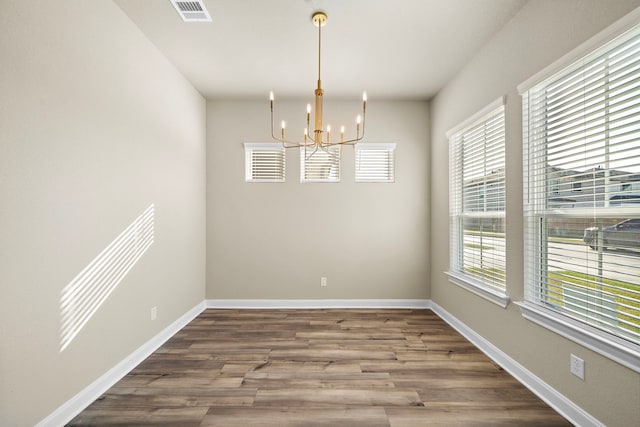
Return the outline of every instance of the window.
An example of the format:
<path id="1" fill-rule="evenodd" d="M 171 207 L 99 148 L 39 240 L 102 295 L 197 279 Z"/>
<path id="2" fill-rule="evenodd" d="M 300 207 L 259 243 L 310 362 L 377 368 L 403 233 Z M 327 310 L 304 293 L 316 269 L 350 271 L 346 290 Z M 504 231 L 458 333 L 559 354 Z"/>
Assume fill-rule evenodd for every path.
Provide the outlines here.
<path id="1" fill-rule="evenodd" d="M 300 149 L 301 173 L 301 182 L 340 182 L 340 159 L 341 153 L 340 146 L 332 146 L 326 151 L 322 149 Z"/>
<path id="2" fill-rule="evenodd" d="M 448 133 L 450 149 L 450 268 L 449 275 L 453 282 L 505 307 L 508 301 L 506 294 L 505 276 L 505 155 L 504 101 L 502 97 Z"/>
<path id="3" fill-rule="evenodd" d="M 524 131 L 525 301 L 522 306 L 525 316 L 584 344 L 636 370 L 640 369 L 640 221 L 640 67 L 640 27 L 635 27 L 562 70 L 521 91 L 523 97 Z M 548 182 L 560 182 L 559 193 L 547 192 Z"/>
<path id="4" fill-rule="evenodd" d="M 391 143 L 387 144 L 383 143 L 358 143 L 355 147 L 355 178 L 356 182 L 395 182 L 394 157 L 394 152 L 396 144 Z"/>
<path id="5" fill-rule="evenodd" d="M 575 192 L 581 192 L 582 190 L 582 182 L 573 182 L 572 185 L 572 191 Z"/>
<path id="6" fill-rule="evenodd" d="M 244 143 L 245 153 L 245 182 L 285 182 L 285 151 L 281 144 L 277 143 Z"/>

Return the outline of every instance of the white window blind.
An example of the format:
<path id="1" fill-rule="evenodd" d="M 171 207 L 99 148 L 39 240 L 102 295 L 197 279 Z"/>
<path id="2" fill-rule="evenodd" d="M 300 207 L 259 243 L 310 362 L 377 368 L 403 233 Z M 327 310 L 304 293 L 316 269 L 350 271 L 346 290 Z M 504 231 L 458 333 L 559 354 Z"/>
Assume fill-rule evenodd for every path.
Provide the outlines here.
<path id="1" fill-rule="evenodd" d="M 300 148 L 301 176 L 301 182 L 340 182 L 340 164 L 341 150 L 339 146 L 332 146 L 326 150 L 310 148 L 306 149 Z"/>
<path id="2" fill-rule="evenodd" d="M 244 143 L 245 153 L 245 180 L 248 182 L 285 182 L 285 150 L 280 143 Z"/>
<path id="3" fill-rule="evenodd" d="M 502 97 L 448 133 L 450 148 L 450 270 L 449 274 L 474 286 L 487 289 L 499 295 L 506 295 L 505 276 L 505 152 L 504 103 Z"/>
<path id="4" fill-rule="evenodd" d="M 634 349 L 636 360 L 640 351 L 640 217 L 640 27 L 636 27 L 596 50 L 570 66 L 522 92 L 523 100 L 525 250 L 525 301 L 543 313 L 568 319 L 596 336 Z"/>
<path id="5" fill-rule="evenodd" d="M 396 144 L 390 143 L 358 143 L 355 147 L 355 178 L 356 182 L 395 182 L 394 155 Z"/>

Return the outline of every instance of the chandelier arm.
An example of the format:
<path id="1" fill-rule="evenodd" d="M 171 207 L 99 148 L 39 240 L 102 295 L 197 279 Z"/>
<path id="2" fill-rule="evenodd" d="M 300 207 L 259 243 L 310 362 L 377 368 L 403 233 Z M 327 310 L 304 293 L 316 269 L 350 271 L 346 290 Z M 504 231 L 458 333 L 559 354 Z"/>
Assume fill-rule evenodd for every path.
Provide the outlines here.
<path id="1" fill-rule="evenodd" d="M 333 158 L 339 158 L 339 155 L 337 154 L 332 153 L 325 148 L 325 146 L 321 145 L 320 146 L 316 146 L 316 147 L 310 155 L 308 156 L 305 155 L 306 160 L 308 160 L 319 150 L 324 152 L 328 155 Z"/>
<path id="2" fill-rule="evenodd" d="M 328 147 L 332 146 L 347 145 L 355 145 L 364 138 L 362 136 L 360 137 L 345 141 L 332 143 L 324 143 L 323 145 L 327 146 Z"/>
<path id="3" fill-rule="evenodd" d="M 278 141 L 282 144 L 284 148 L 295 148 L 305 146 L 309 146 L 313 144 L 308 144 L 297 142 L 291 141 L 281 137 L 276 136 L 274 132 L 274 110 L 273 106 L 275 102 L 271 101 L 271 133 L 272 139 Z"/>
<path id="4" fill-rule="evenodd" d="M 314 145 L 312 144 L 307 144 L 288 140 L 281 137 L 275 136 L 272 131 L 272 138 L 282 144 L 284 148 L 294 148 Z"/>
<path id="5" fill-rule="evenodd" d="M 336 154 L 329 151 L 327 147 L 329 146 L 325 144 L 320 146 L 320 150 L 324 152 L 332 158 L 338 158 L 339 160 L 339 154 Z"/>
<path id="6" fill-rule="evenodd" d="M 356 138 L 355 138 L 344 141 L 336 142 L 334 143 L 330 142 L 324 143 L 322 144 L 328 146 L 343 145 L 356 145 L 356 143 L 360 141 L 364 138 L 365 132 L 365 128 L 366 118 L 365 111 L 363 108 L 362 125 L 362 134 L 358 136 L 357 134 Z"/>
<path id="7" fill-rule="evenodd" d="M 346 140 L 348 141 L 338 142 L 324 143 L 323 145 L 327 147 L 339 146 L 344 145 L 355 145 L 361 138 L 360 139 Z"/>
<path id="8" fill-rule="evenodd" d="M 307 161 L 318 151 L 318 147 L 316 145 L 316 147 L 311 154 L 308 155 L 310 156 L 306 156 L 306 149 L 305 152 L 305 160 L 307 160 Z"/>

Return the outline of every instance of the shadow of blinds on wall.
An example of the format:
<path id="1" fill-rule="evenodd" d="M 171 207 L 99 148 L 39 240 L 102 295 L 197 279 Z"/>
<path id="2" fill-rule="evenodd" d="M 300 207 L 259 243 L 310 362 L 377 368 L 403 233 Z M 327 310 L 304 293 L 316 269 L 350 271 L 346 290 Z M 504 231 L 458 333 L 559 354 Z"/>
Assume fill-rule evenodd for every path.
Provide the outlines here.
<path id="1" fill-rule="evenodd" d="M 61 317 L 60 334 L 60 352 L 64 351 L 95 313 L 154 242 L 154 204 L 152 204 L 138 217 L 118 236 L 61 291 L 60 302 Z"/>

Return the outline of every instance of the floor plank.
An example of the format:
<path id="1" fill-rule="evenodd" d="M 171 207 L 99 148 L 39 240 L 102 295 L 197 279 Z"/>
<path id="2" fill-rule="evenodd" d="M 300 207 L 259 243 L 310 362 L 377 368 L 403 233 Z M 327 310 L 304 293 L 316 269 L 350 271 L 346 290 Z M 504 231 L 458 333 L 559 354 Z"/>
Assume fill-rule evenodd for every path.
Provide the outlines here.
<path id="1" fill-rule="evenodd" d="M 70 422 L 70 426 L 108 425 L 237 426 L 529 426 L 566 426 L 571 425 L 429 310 L 375 309 L 254 310 L 206 310 Z"/>
<path id="2" fill-rule="evenodd" d="M 236 426 L 240 427 L 249 426 L 279 426 L 283 425 L 313 427 L 320 426 L 379 427 L 389 427 L 387 415 L 383 407 L 365 407 L 333 406 L 335 407 L 311 408 L 289 407 L 267 408 L 213 408 L 206 416 L 201 425 L 210 427 L 217 426 Z"/>

